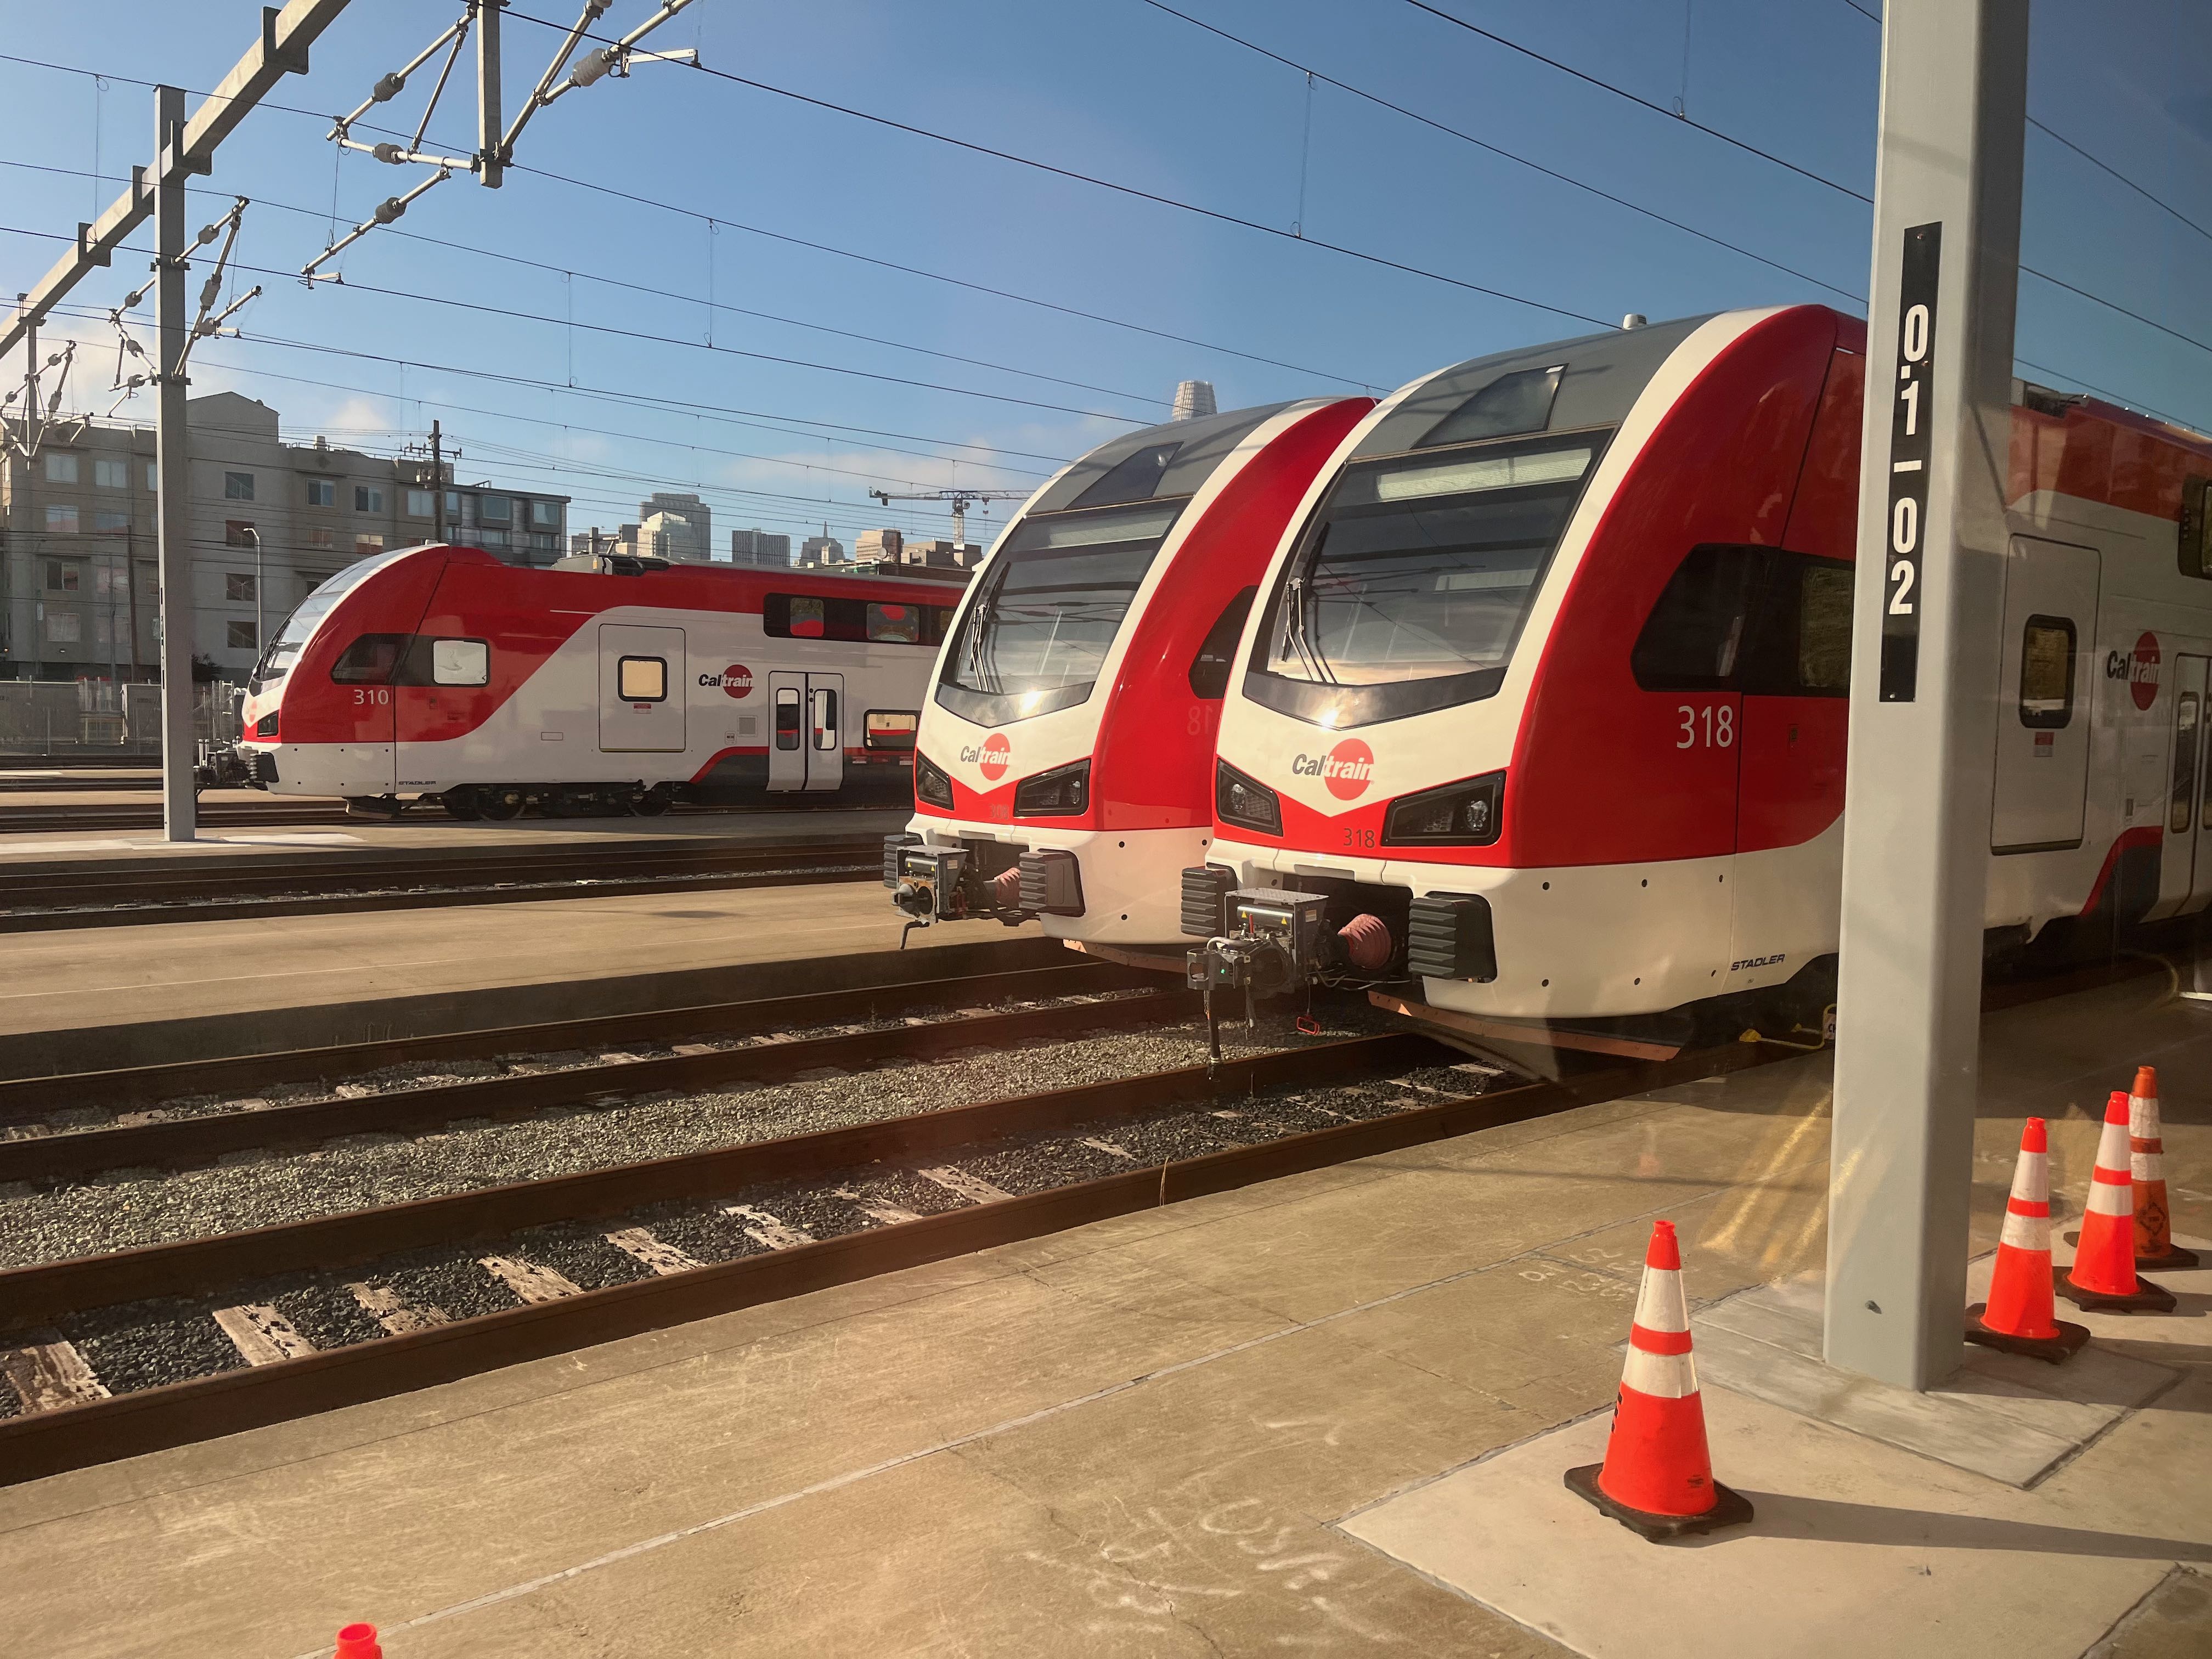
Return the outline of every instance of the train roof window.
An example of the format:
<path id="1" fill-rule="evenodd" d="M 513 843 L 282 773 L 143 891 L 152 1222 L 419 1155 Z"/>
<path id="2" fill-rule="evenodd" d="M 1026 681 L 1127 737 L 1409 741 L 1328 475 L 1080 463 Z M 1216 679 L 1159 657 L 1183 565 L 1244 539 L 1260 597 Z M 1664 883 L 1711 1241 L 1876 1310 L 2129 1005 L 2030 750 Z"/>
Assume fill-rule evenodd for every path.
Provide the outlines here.
<path id="1" fill-rule="evenodd" d="M 1089 486 L 1070 505 L 1074 507 L 1094 507 L 1144 501 L 1152 498 L 1182 445 L 1178 441 L 1148 445 L 1120 461 Z"/>
<path id="2" fill-rule="evenodd" d="M 1504 374 L 1474 393 L 1424 435 L 1417 447 L 1431 447 L 1444 444 L 1532 434 L 1547 428 L 1565 365 L 1561 364 Z"/>

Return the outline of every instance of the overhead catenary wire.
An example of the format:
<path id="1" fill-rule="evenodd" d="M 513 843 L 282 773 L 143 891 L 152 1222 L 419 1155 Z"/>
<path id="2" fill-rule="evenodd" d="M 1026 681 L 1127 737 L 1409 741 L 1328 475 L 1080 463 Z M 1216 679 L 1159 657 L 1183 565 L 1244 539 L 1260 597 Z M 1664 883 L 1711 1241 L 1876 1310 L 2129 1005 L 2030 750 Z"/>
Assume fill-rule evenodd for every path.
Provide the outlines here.
<path id="1" fill-rule="evenodd" d="M 1139 0 L 1143 3 L 1246 50 L 1411 120 L 1704 241 L 1864 306 L 1866 296 L 1709 233 L 1468 132 L 1463 130 L 1350 83 L 1158 0 Z"/>
<path id="2" fill-rule="evenodd" d="M 1374 391 L 1381 388 L 1360 377 L 1319 368 L 1048 300 L 764 228 L 705 210 L 510 161 L 506 170 L 541 177 L 578 189 L 688 216 L 719 226 L 922 279 L 1218 354 Z M 47 70 L 149 88 L 155 82 L 0 52 L 0 61 Z M 257 108 L 324 123 L 331 118 L 327 113 L 264 100 Z M 295 209 L 328 223 L 335 235 L 336 203 L 330 210 Z M 398 130 L 359 122 L 363 129 L 404 137 Z M 395 229 L 391 234 L 434 243 L 440 240 Z M 496 258 L 490 250 L 474 250 Z"/>

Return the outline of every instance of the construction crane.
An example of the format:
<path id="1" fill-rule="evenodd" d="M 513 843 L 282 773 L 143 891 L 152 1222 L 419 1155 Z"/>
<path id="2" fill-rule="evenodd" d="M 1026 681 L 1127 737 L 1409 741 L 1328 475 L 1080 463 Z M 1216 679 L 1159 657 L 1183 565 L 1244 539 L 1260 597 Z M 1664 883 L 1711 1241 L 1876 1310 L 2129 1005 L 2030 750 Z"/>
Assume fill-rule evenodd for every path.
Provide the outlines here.
<path id="1" fill-rule="evenodd" d="M 944 501 L 951 503 L 954 543 L 960 545 L 966 544 L 965 521 L 967 508 L 971 502 L 984 502 L 987 514 L 988 501 L 1000 499 L 1024 499 L 1030 491 L 944 489 L 933 492 L 903 494 L 870 489 L 868 495 L 887 506 L 895 501 Z"/>

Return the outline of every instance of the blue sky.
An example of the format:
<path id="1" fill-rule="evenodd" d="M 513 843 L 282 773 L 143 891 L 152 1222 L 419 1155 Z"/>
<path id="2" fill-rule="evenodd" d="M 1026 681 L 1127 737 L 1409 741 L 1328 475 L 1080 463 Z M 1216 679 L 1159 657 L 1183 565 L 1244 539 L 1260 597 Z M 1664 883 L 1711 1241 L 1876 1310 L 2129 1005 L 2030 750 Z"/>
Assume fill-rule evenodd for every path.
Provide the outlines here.
<path id="1" fill-rule="evenodd" d="M 1729 251 L 1305 76 L 1139 0 L 946 0 L 925 7 L 880 0 L 699 0 L 653 44 L 697 47 L 714 69 L 1316 240 L 1219 222 L 670 65 L 577 92 L 536 117 L 499 191 L 458 176 L 343 256 L 344 289 L 274 278 L 240 319 L 250 338 L 201 346 L 194 391 L 236 389 L 279 407 L 288 430 L 387 453 L 440 421 L 465 452 L 460 473 L 571 494 L 573 526 L 622 522 L 652 489 L 701 488 L 727 528 L 946 531 L 941 513 L 869 502 L 867 488 L 1030 487 L 1056 464 L 1133 422 L 1160 419 L 1178 378 L 1212 379 L 1224 407 L 1365 386 L 1382 391 L 1449 361 L 1586 331 L 1583 321 L 1455 285 L 1467 283 L 1604 320 L 1810 299 L 1853 309 L 1865 285 L 1871 185 L 1880 30 L 1853 0 L 1438 0 L 1443 9 L 1846 187 L 1820 184 L 1393 0 L 1176 0 L 1177 9 L 1285 58 L 1745 250 Z M 2212 343 L 2212 240 L 2039 131 L 2029 133 L 2023 262 L 2147 318 L 2140 322 L 2024 276 L 2019 348 L 2032 379 L 2083 386 L 2212 430 L 2212 354 L 2175 336 Z M 211 87 L 258 28 L 257 3 L 0 0 L 0 52 L 112 79 L 0 60 L 1 226 L 66 234 L 118 189 L 81 175 L 148 161 L 152 80 Z M 2040 0 L 2033 37 L 2032 114 L 2212 231 L 2212 12 L 2179 0 Z M 325 120 L 264 106 L 224 145 L 194 223 L 248 195 L 242 262 L 293 271 L 383 198 L 420 177 L 324 143 Z M 349 108 L 452 20 L 452 3 L 356 4 L 270 101 L 327 114 Z M 521 0 L 506 24 L 509 92 L 536 79 L 572 11 L 556 0 Z M 85 339 L 71 402 L 104 412 L 115 346 L 105 323 L 62 321 Z M 53 241 L 0 233 L 0 294 L 27 287 L 58 254 Z M 427 143 L 466 148 L 473 82 L 450 90 Z M 77 291 L 104 307 L 144 276 L 128 255 Z M 430 75 L 369 118 L 412 127 Z M 1126 328 L 939 280 L 945 276 L 1139 326 Z M 607 31 L 642 21 L 652 0 L 615 0 Z M 1437 275 L 1395 270 L 1314 245 L 1322 240 Z"/>

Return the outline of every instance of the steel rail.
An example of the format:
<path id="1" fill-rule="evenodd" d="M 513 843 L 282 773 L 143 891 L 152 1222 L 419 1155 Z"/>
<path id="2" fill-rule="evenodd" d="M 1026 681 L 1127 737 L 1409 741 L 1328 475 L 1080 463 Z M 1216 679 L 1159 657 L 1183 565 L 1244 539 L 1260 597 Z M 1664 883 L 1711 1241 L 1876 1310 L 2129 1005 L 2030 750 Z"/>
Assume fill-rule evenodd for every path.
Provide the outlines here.
<path id="1" fill-rule="evenodd" d="M 1095 1030 L 1168 1024 L 1199 1012 L 1197 994 L 1181 988 L 1088 1004 L 1014 1011 L 969 1010 L 919 1024 L 654 1058 L 643 1058 L 276 1107 L 0 1142 L 0 1181 L 52 1182 L 83 1179 L 105 1170 L 129 1167 L 195 1168 L 241 1150 L 314 1145 L 344 1134 L 420 1132 L 466 1117 L 511 1121 L 556 1106 L 585 1104 L 646 1094 L 708 1091 L 738 1083 L 771 1083 L 828 1067 L 859 1072 L 893 1059 L 926 1060 L 974 1047 L 1008 1047 L 1039 1038 L 1069 1038 Z"/>
<path id="2" fill-rule="evenodd" d="M 114 1108 L 149 1104 L 217 1091 L 243 1093 L 276 1085 L 347 1078 L 408 1062 L 556 1052 L 627 1042 L 678 1042 L 903 1014 L 922 1006 L 971 1006 L 1025 997 L 1052 997 L 1158 984 L 1158 975 L 1072 957 L 1063 963 L 976 974 L 894 980 L 824 991 L 366 1041 L 310 1048 L 246 1054 L 0 1081 L 0 1127 L 27 1123 L 57 1111 L 88 1106 Z M 925 953 L 915 952 L 903 960 L 925 963 Z"/>
<path id="3" fill-rule="evenodd" d="M 404 1393 L 488 1370 L 1310 1170 L 1520 1121 L 1646 1089 L 1789 1057 L 1772 1045 L 1742 1044 L 1473 1097 L 976 1206 L 285 1360 L 0 1421 L 0 1485 L 10 1484 Z M 1212 1083 L 1200 1066 L 564 1179 L 557 1198 L 538 1182 L 282 1228 L 163 1248 L 158 1269 L 140 1252 L 0 1273 L 0 1302 L 25 1322 L 134 1295 L 178 1294 L 302 1267 L 373 1257 L 469 1226 L 472 1237 L 750 1185 L 1164 1107 L 1279 1086 L 1310 1086 L 1453 1052 L 1409 1034 L 1397 1033 L 1225 1063 Z"/>

